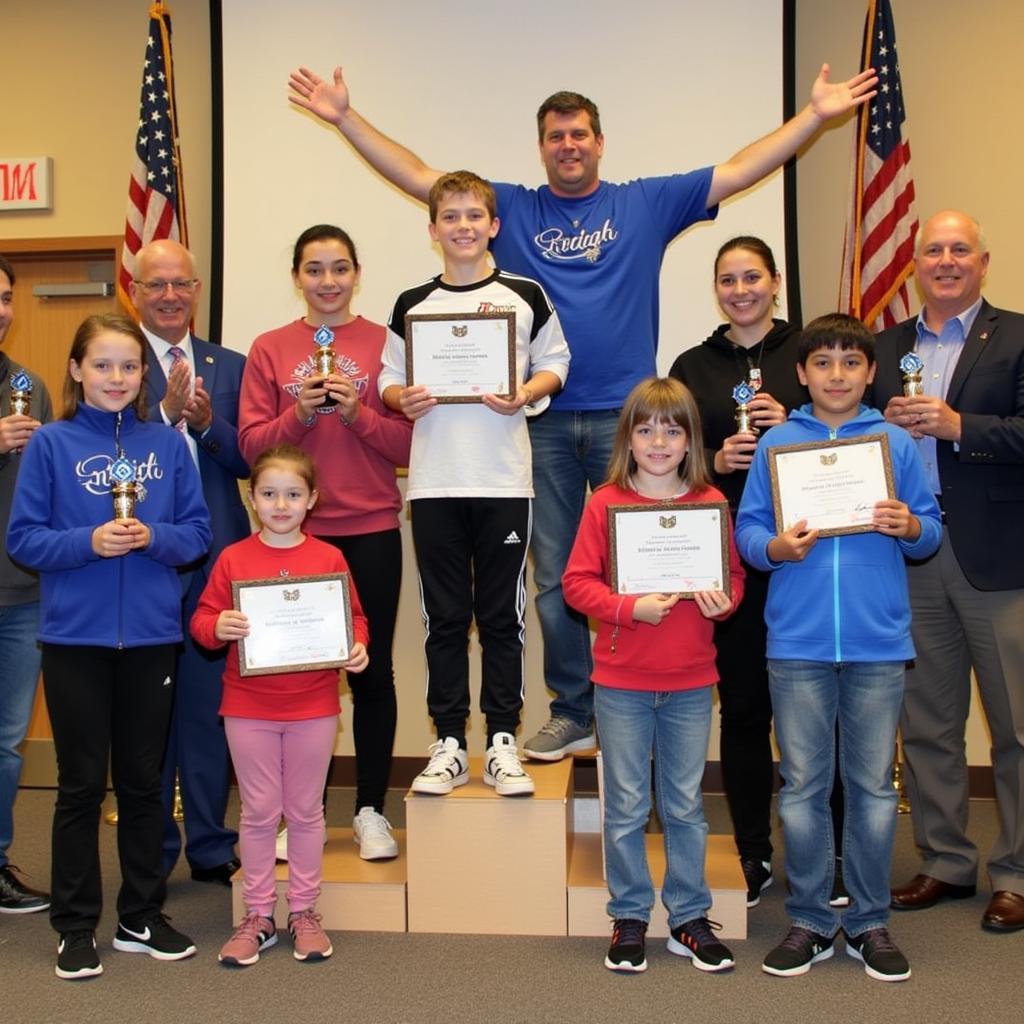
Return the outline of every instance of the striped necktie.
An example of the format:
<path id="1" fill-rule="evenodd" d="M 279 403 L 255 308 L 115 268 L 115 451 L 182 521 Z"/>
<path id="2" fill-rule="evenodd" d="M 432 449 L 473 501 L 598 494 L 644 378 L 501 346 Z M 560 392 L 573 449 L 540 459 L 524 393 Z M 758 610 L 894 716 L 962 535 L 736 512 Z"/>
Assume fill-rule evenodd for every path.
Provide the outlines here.
<path id="1" fill-rule="evenodd" d="M 168 352 L 172 359 L 171 370 L 173 371 L 185 358 L 184 350 L 179 346 L 170 346 Z M 183 433 L 187 433 L 187 423 L 184 417 L 181 417 L 174 425 L 176 429 Z"/>

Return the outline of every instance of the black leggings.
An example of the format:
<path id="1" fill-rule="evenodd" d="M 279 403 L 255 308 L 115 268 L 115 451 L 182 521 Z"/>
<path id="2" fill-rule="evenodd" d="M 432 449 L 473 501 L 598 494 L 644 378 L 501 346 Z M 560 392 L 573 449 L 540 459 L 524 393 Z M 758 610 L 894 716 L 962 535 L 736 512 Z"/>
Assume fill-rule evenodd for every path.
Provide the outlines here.
<path id="1" fill-rule="evenodd" d="M 402 548 L 400 531 L 396 529 L 374 533 L 348 536 L 319 536 L 321 540 L 339 549 L 346 559 L 369 626 L 369 665 L 363 673 L 347 675 L 353 699 L 353 731 L 357 781 L 355 809 L 370 806 L 382 813 L 389 780 L 397 718 L 397 707 L 392 650 L 402 575 Z"/>

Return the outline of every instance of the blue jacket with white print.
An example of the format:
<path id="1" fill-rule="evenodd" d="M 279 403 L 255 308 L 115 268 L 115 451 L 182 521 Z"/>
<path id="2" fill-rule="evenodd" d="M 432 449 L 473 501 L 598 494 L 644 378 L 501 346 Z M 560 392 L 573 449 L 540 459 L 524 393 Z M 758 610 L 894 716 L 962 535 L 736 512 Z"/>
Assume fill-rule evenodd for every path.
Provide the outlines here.
<path id="1" fill-rule="evenodd" d="M 135 515 L 152 533 L 147 547 L 119 557 L 101 558 L 92 549 L 93 529 L 113 518 L 110 470 L 116 456 L 116 415 L 81 403 L 73 417 L 40 427 L 25 449 L 6 538 L 11 558 L 40 573 L 41 586 L 40 640 L 47 643 L 125 648 L 173 643 L 181 641 L 181 589 L 176 567 L 198 559 L 210 546 L 211 532 L 198 472 L 183 438 L 170 426 L 139 421 L 131 407 L 121 413 L 120 442 L 126 456 L 135 464 L 140 491 Z"/>

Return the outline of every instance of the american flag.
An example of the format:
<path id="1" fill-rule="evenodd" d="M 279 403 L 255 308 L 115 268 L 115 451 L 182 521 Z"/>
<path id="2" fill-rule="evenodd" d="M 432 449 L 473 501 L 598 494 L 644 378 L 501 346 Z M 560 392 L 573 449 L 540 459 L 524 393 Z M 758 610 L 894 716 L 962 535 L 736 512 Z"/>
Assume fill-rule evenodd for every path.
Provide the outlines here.
<path id="1" fill-rule="evenodd" d="M 135 274 L 135 253 L 150 241 L 169 238 L 187 243 L 187 230 L 173 78 L 170 12 L 162 2 L 151 4 L 147 44 L 143 65 L 141 94 L 133 164 L 129 188 L 125 234 L 117 286 L 118 295 L 125 308 L 135 312 L 129 296 L 129 285 Z"/>
<path id="2" fill-rule="evenodd" d="M 889 0 L 869 0 L 862 57 L 862 68 L 875 67 L 879 80 L 877 96 L 858 110 L 850 210 L 844 249 L 839 309 L 859 318 L 870 328 L 879 329 L 896 324 L 910 315 L 907 281 L 913 271 L 913 246 L 918 223 L 914 208 L 914 187 L 910 165 L 910 148 L 904 128 L 906 115 L 900 78 L 892 11 Z"/>

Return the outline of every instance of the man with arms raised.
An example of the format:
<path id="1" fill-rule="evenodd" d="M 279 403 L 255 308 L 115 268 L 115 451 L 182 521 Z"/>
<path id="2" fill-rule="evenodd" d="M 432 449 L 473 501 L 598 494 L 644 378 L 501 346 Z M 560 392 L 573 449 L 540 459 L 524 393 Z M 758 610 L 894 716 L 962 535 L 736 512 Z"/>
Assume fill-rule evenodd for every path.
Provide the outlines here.
<path id="1" fill-rule="evenodd" d="M 827 64 L 816 79 L 808 105 L 795 117 L 722 164 L 679 175 L 635 180 L 623 185 L 601 182 L 598 167 L 605 145 L 596 104 L 577 93 L 558 92 L 543 103 L 537 114 L 540 155 L 549 183 L 538 189 L 495 183 L 502 229 L 492 247 L 499 268 L 540 280 L 558 310 L 574 359 L 566 386 L 530 424 L 536 496 L 532 540 L 547 685 L 555 693 L 550 720 L 522 748 L 528 756 L 550 761 L 593 745 L 590 637 L 586 619 L 564 605 L 560 580 L 576 534 L 588 489 L 604 481 L 620 406 L 634 384 L 656 372 L 659 272 L 665 248 L 692 223 L 717 215 L 717 204 L 779 168 L 826 121 L 873 97 L 876 80 L 871 70 L 840 84 L 829 84 Z M 303 67 L 290 76 L 291 101 L 336 127 L 374 170 L 421 202 L 441 172 L 378 131 L 352 108 L 340 67 L 329 83 Z"/>

